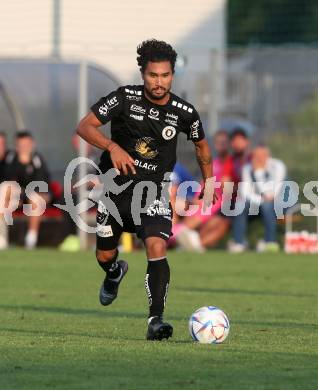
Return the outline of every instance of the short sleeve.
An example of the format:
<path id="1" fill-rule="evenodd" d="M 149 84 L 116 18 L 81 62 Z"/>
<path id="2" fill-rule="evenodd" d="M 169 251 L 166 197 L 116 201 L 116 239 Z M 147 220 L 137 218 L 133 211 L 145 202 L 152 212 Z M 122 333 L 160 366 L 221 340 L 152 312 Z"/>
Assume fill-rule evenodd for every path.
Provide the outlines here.
<path id="1" fill-rule="evenodd" d="M 187 136 L 187 139 L 193 141 L 193 142 L 197 142 L 205 138 L 205 135 L 200 117 L 198 113 L 194 108 L 193 111 L 190 121 L 187 125 L 185 132 Z"/>
<path id="2" fill-rule="evenodd" d="M 91 110 L 99 120 L 103 124 L 105 124 L 112 120 L 115 117 L 121 114 L 123 107 L 123 95 L 120 89 L 112 92 L 108 95 L 102 98 L 97 102 L 91 106 Z"/>

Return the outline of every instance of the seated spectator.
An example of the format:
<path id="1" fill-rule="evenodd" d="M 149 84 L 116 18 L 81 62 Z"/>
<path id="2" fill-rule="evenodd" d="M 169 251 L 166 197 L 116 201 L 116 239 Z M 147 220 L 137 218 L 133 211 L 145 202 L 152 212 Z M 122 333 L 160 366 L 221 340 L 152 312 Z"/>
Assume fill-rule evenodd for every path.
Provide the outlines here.
<path id="1" fill-rule="evenodd" d="M 244 129 L 240 128 L 235 128 L 232 132 L 230 136 L 230 144 L 232 152 L 231 157 L 231 166 L 232 172 L 227 175 L 233 179 L 234 185 L 233 200 L 235 199 L 237 188 L 238 183 L 242 180 L 242 169 L 245 164 L 249 162 L 251 157 L 250 154 L 250 141 L 248 133 Z"/>
<path id="2" fill-rule="evenodd" d="M 211 211 L 207 216 L 201 213 L 202 200 L 198 202 L 199 206 L 198 212 L 191 216 L 185 217 L 181 224 L 174 227 L 173 231 L 180 246 L 185 249 L 203 252 L 206 248 L 215 246 L 218 241 L 224 237 L 230 226 L 230 219 L 221 213 L 222 196 L 222 187 L 215 190 L 218 197 L 217 202 L 212 206 Z M 226 181 L 232 181 L 230 176 L 232 171 L 231 160 L 229 153 L 229 134 L 224 130 L 219 130 L 214 136 L 214 145 L 217 156 L 213 161 L 213 172 L 216 181 L 222 184 Z"/>
<path id="3" fill-rule="evenodd" d="M 2 183 L 5 179 L 5 161 L 7 154 L 7 148 L 6 135 L 5 133 L 0 131 L 0 183 Z"/>
<path id="4" fill-rule="evenodd" d="M 237 253 L 244 251 L 247 247 L 246 236 L 247 225 L 249 220 L 249 210 L 258 207 L 262 218 L 265 230 L 265 235 L 264 240 L 259 242 L 257 248 L 258 251 L 275 251 L 279 250 L 276 234 L 277 219 L 274 208 L 274 199 L 279 195 L 282 183 L 286 175 L 286 168 L 283 162 L 270 156 L 269 149 L 263 145 L 258 145 L 252 153 L 251 162 L 244 165 L 242 172 L 242 180 L 244 184 L 242 187 L 237 202 L 245 202 L 245 207 L 240 215 L 233 217 L 232 224 L 232 232 L 234 241 L 229 244 L 229 251 Z"/>
<path id="5" fill-rule="evenodd" d="M 8 181 L 15 181 L 21 188 L 21 192 L 19 187 L 8 187 L 4 182 L 2 188 L 2 197 L 5 201 L 7 208 L 12 202 L 12 198 L 18 204 L 29 203 L 34 210 L 38 205 L 39 196 L 46 204 L 50 197 L 48 192 L 42 193 L 35 191 L 30 193 L 26 196 L 25 190 L 29 183 L 36 181 L 40 181 L 49 182 L 49 174 L 45 163 L 42 156 L 35 150 L 35 143 L 30 131 L 21 131 L 16 134 L 15 141 L 15 151 L 9 152 L 6 157 L 5 162 L 5 179 Z M 42 217 L 37 215 L 28 216 L 28 230 L 25 239 L 25 244 L 26 248 L 31 249 L 37 245 L 38 235 Z M 0 218 L 5 218 L 1 214 Z"/>
<path id="6" fill-rule="evenodd" d="M 196 194 L 195 189 L 189 187 L 184 191 L 177 191 L 181 183 L 195 181 L 195 179 L 187 169 L 180 163 L 176 162 L 174 169 L 171 175 L 170 200 L 172 206 L 173 212 L 173 224 L 180 222 L 180 216 L 176 213 L 176 209 L 181 208 L 186 208 L 189 203 L 192 202 Z"/>
<path id="7" fill-rule="evenodd" d="M 7 154 L 7 150 L 6 135 L 4 132 L 0 132 L 0 185 L 5 179 L 5 161 Z M 3 249 L 7 248 L 8 242 L 8 231 L 7 226 L 4 220 L 5 219 L 0 218 L 0 250 Z M 0 199 L 1 204 L 2 203 L 3 199 Z"/>

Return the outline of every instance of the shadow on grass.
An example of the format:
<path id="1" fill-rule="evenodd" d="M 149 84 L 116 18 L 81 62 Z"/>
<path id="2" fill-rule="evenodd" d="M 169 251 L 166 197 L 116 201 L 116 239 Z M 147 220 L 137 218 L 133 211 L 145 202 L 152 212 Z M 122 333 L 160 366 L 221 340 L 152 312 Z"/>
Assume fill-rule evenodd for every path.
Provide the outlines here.
<path id="1" fill-rule="evenodd" d="M 22 334 L 26 334 L 39 336 L 56 337 L 65 337 L 65 338 L 70 336 L 85 337 L 100 339 L 107 339 L 113 341 L 127 341 L 128 339 L 123 340 L 122 338 L 117 338 L 112 335 L 105 333 L 101 332 L 97 334 L 85 332 L 75 332 L 71 331 L 71 332 L 67 331 L 63 332 L 52 331 L 48 331 L 40 329 L 35 330 L 33 329 L 6 328 L 5 328 L 0 328 L 1 331 L 6 332 Z M 129 337 L 129 341 L 145 341 L 145 338 L 135 338 Z M 36 344 L 36 342 L 33 343 Z"/>
<path id="2" fill-rule="evenodd" d="M 87 332 L 61 331 L 51 331 L 40 329 L 28 329 L 1 327 L 0 331 L 5 332 L 20 334 L 33 335 L 39 336 L 54 337 L 60 337 L 65 338 L 74 336 L 77 337 L 86 337 L 98 339 L 107 339 L 107 340 L 123 342 L 132 341 L 146 342 L 148 343 L 144 337 L 136 338 L 138 337 L 128 337 L 128 339 L 126 335 L 124 340 L 122 337 L 115 337 L 108 332 L 103 333 L 102 331 L 97 334 Z M 194 344 L 190 337 L 189 339 L 176 340 L 172 339 L 166 340 L 161 341 L 160 344 L 169 342 L 171 344 L 177 344 L 175 345 L 184 344 Z M 31 344 L 36 345 L 36 341 Z M 67 340 L 59 340 L 63 342 Z"/>
<path id="3" fill-rule="evenodd" d="M 0 305 L 0 309 L 8 310 L 12 310 L 20 312 L 41 312 L 61 314 L 78 315 L 85 315 L 103 318 L 122 318 L 145 319 L 145 314 L 142 313 L 122 312 L 101 311 L 89 309 L 79 309 L 59 307 L 33 306 L 34 305 Z M 248 320 L 250 321 L 240 321 L 232 320 L 231 323 L 233 325 L 247 325 L 261 327 L 267 327 L 272 328 L 279 327 L 288 327 L 299 328 L 303 327 L 317 329 L 318 325 L 314 324 L 307 323 L 283 322 L 267 322 Z M 188 321 L 188 316 L 169 315 L 169 320 L 180 321 Z"/>
<path id="4" fill-rule="evenodd" d="M 280 292 L 261 290 L 246 290 L 242 289 L 220 288 L 206 288 L 192 287 L 190 286 L 186 288 L 184 287 L 175 287 L 175 290 L 183 291 L 187 292 L 210 293 L 218 294 L 219 293 L 226 293 L 244 295 L 250 295 L 273 296 L 288 297 L 301 298 L 312 298 L 318 296 L 315 294 L 290 293 L 286 292 Z"/>
<path id="5" fill-rule="evenodd" d="M 81 308 L 75 308 L 57 307 L 26 305 L 0 305 L 0 309 L 8 310 L 21 311 L 42 312 L 62 314 L 77 315 L 86 315 L 104 318 L 123 318 L 146 319 L 146 313 L 130 312 L 115 312 L 108 310 L 97 310 Z M 188 317 L 172 315 L 172 317 L 170 314 L 169 319 L 176 320 L 183 320 Z"/>

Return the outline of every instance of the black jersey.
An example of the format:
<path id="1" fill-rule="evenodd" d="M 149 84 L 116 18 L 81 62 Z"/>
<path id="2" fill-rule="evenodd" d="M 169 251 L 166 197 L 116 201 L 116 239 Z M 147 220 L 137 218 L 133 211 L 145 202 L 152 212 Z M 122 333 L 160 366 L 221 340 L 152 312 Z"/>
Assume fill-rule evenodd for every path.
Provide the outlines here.
<path id="1" fill-rule="evenodd" d="M 90 108 L 103 125 L 111 120 L 111 139 L 127 151 L 134 160 L 137 174 L 135 175 L 129 173 L 129 178 L 136 181 L 147 180 L 158 183 L 162 181 L 166 172 L 172 172 L 176 161 L 177 138 L 180 132 L 185 133 L 188 139 L 195 142 L 201 140 L 205 137 L 200 118 L 194 107 L 190 104 L 172 93 L 166 105 L 158 105 L 149 101 L 144 94 L 142 85 L 134 86 L 124 86 L 102 98 Z M 104 151 L 101 157 L 100 167 L 103 173 L 113 167 L 109 152 Z"/>
<path id="2" fill-rule="evenodd" d="M 5 159 L 6 161 L 7 152 L 4 157 L 1 159 L 0 160 L 0 183 L 1 183 L 6 180 L 5 171 L 6 164 Z"/>
<path id="3" fill-rule="evenodd" d="M 49 182 L 49 173 L 43 158 L 38 152 L 34 152 L 32 158 L 28 164 L 24 164 L 20 162 L 17 153 L 12 151 L 8 153 L 5 163 L 5 174 L 6 180 L 11 180 L 15 181 L 23 188 L 33 181 L 43 181 L 47 183 Z"/>

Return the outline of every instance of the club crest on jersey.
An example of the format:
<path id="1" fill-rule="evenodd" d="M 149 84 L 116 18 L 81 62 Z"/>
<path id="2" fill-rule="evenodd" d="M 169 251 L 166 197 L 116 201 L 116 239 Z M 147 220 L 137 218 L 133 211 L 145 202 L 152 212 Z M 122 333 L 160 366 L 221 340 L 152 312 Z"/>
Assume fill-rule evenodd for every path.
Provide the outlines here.
<path id="1" fill-rule="evenodd" d="M 176 134 L 176 129 L 172 126 L 166 126 L 162 131 L 162 136 L 165 140 L 169 140 L 173 138 Z"/>
<path id="2" fill-rule="evenodd" d="M 142 157 L 148 159 L 152 159 L 157 156 L 158 152 L 157 150 L 153 150 L 151 147 L 151 143 L 153 140 L 153 138 L 149 137 L 144 137 L 142 138 L 137 140 L 135 147 L 136 152 Z"/>

